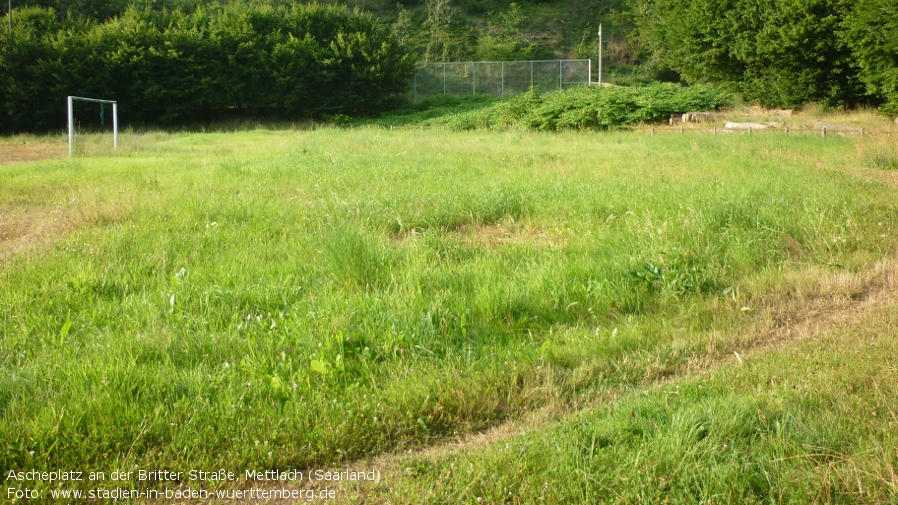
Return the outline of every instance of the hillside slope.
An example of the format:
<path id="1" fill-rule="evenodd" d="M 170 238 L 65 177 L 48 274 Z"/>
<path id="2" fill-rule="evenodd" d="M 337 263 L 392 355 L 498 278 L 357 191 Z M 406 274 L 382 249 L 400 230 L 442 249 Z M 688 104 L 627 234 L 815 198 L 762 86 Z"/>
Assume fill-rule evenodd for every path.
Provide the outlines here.
<path id="1" fill-rule="evenodd" d="M 514 59 L 570 57 L 575 58 L 595 57 L 597 45 L 597 30 L 599 23 L 603 23 L 609 59 L 624 62 L 633 60 L 633 51 L 625 39 L 630 27 L 624 0 L 605 0 L 596 2 L 529 0 L 510 2 L 502 0 L 325 0 L 324 4 L 341 4 L 373 13 L 394 27 L 405 40 L 411 43 L 421 60 L 432 61 L 468 59 Z M 61 17 L 90 18 L 101 21 L 118 15 L 130 6 L 191 11 L 202 5 L 235 3 L 222 0 L 26 0 L 16 4 L 15 9 L 31 6 L 52 7 Z M 280 5 L 298 3 L 292 0 L 246 0 L 247 3 Z"/>

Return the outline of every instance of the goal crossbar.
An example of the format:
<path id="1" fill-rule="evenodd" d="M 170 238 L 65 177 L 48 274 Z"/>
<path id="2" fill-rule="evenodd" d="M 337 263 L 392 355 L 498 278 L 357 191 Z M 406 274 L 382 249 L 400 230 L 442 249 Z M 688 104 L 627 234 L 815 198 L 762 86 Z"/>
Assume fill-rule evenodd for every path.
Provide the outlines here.
<path id="1" fill-rule="evenodd" d="M 68 114 L 68 129 L 69 155 L 72 156 L 73 152 L 74 130 L 74 109 L 73 104 L 75 100 L 104 104 L 112 104 L 113 130 L 114 150 L 117 151 L 118 139 L 118 128 L 117 105 L 117 101 L 73 96 L 67 96 Z"/>

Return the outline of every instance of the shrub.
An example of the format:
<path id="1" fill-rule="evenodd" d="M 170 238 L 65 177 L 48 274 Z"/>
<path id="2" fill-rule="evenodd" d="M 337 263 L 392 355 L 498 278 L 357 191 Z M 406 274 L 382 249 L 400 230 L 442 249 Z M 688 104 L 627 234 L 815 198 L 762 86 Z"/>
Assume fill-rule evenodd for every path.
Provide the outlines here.
<path id="1" fill-rule="evenodd" d="M 477 128 L 512 127 L 542 130 L 609 128 L 666 120 L 670 115 L 692 111 L 716 110 L 732 103 L 732 96 L 727 92 L 706 86 L 685 87 L 668 83 L 658 83 L 643 87 L 596 87 L 582 86 L 560 91 L 541 93 L 534 89 L 515 97 L 499 101 L 476 101 L 472 98 L 462 99 L 458 109 L 441 105 L 425 111 L 398 111 L 373 121 L 379 124 L 413 124 L 444 125 L 450 129 L 462 130 Z"/>

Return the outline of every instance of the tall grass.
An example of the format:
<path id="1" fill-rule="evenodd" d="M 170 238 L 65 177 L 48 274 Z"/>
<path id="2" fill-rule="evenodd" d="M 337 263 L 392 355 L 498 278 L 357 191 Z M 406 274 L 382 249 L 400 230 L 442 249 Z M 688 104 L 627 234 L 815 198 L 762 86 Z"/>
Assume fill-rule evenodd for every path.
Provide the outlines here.
<path id="1" fill-rule="evenodd" d="M 638 387 L 679 371 L 695 358 L 727 348 L 717 329 L 751 325 L 753 303 L 775 287 L 757 281 L 808 268 L 855 271 L 896 250 L 896 190 L 875 177 L 875 168 L 856 165 L 856 140 L 761 136 L 656 138 L 631 134 L 458 133 L 325 129 L 308 132 L 267 131 L 124 137 L 125 152 L 117 156 L 81 157 L 6 167 L 0 175 L 2 216 L 25 216 L 46 233 L 5 234 L 0 296 L 0 469 L 82 468 L 283 468 L 328 464 L 432 443 L 491 426 L 550 404 L 570 408 L 588 404 L 611 387 Z M 691 427 L 726 421 L 721 401 L 705 395 L 694 411 L 652 413 L 679 421 L 685 431 L 674 434 L 685 448 Z M 751 400 L 735 398 L 741 417 L 757 409 Z M 621 416 L 606 431 L 611 434 L 627 420 Z"/>
<path id="2" fill-rule="evenodd" d="M 621 395 L 609 402 L 532 431 L 469 450 L 445 451 L 432 457 L 408 456 L 398 462 L 403 472 L 381 491 L 393 503 L 435 503 L 447 497 L 462 503 L 747 503 L 893 503 L 898 497 L 898 480 L 896 476 L 898 429 L 894 358 L 897 349 L 895 302 L 882 309 L 870 313 L 871 318 L 839 326 L 774 353 L 752 358 L 715 371 Z"/>

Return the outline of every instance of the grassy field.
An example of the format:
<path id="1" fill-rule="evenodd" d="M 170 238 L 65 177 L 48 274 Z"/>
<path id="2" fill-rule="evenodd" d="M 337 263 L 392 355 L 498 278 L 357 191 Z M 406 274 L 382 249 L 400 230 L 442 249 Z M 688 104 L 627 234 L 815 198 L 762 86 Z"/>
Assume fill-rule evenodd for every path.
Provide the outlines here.
<path id="1" fill-rule="evenodd" d="M 349 501 L 431 503 L 882 503 L 898 501 L 898 338 L 895 290 L 898 284 L 898 150 L 893 137 L 681 134 L 398 131 L 366 129 L 124 135 L 122 153 L 2 165 L 0 183 L 0 469 L 27 470 L 206 469 L 377 468 L 384 474 L 379 485 L 342 485 L 339 496 Z M 99 152 L 101 140 L 89 140 L 85 153 Z"/>

